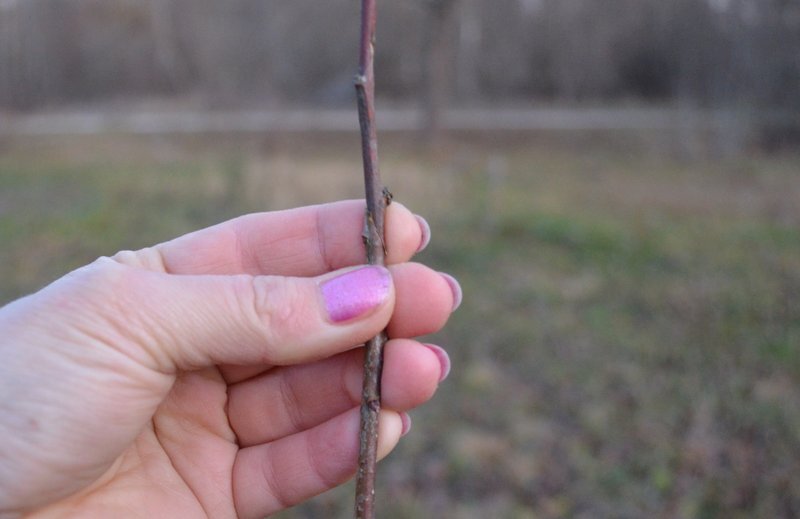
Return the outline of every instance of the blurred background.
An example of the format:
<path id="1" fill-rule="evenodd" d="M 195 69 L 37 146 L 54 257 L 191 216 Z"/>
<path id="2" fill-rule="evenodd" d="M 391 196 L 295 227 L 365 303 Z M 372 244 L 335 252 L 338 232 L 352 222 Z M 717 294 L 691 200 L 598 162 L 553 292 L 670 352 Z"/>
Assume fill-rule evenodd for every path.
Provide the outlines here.
<path id="1" fill-rule="evenodd" d="M 377 55 L 378 121 L 383 176 L 398 200 L 430 219 L 435 239 L 419 260 L 459 277 L 467 297 L 446 331 L 429 339 L 448 348 L 455 367 L 432 403 L 414 413 L 414 431 L 380 467 L 378 502 L 382 517 L 484 518 L 799 517 L 800 504 L 800 1 L 784 0 L 401 0 L 380 3 Z M 359 6 L 357 0 L 0 0 L 0 302 L 8 302 L 101 255 L 142 247 L 239 214 L 362 196 L 360 153 L 352 79 L 356 69 Z M 351 517 L 351 485 L 284 513 L 279 517 Z"/>

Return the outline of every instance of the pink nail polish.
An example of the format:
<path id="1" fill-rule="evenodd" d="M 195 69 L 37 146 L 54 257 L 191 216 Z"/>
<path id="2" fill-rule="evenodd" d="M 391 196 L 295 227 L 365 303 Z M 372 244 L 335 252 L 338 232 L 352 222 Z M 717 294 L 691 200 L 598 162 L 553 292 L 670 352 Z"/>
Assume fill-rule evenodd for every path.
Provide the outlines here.
<path id="1" fill-rule="evenodd" d="M 436 345 L 430 344 L 423 344 L 428 348 L 436 355 L 439 362 L 441 371 L 440 376 L 438 381 L 441 382 L 445 380 L 449 374 L 451 369 L 451 364 L 448 353 L 442 348 Z"/>
<path id="2" fill-rule="evenodd" d="M 420 244 L 418 247 L 417 252 L 421 252 L 427 247 L 430 242 L 431 238 L 431 230 L 429 225 L 427 221 L 421 216 L 415 215 L 421 230 L 421 239 Z"/>
<path id="3" fill-rule="evenodd" d="M 406 435 L 410 432 L 412 425 L 412 421 L 410 415 L 404 412 L 403 411 L 400 415 L 402 422 L 401 437 Z"/>
<path id="4" fill-rule="evenodd" d="M 452 311 L 458 309 L 462 302 L 463 298 L 463 292 L 457 280 L 452 276 L 448 274 L 439 272 L 448 283 L 451 289 L 453 296 L 453 306 Z"/>
<path id="5" fill-rule="evenodd" d="M 326 308 L 331 320 L 336 323 L 350 320 L 360 316 L 383 303 L 389 293 L 391 282 L 391 275 L 385 268 L 374 266 L 368 266 L 347 272 L 325 282 L 321 285 L 321 289 Z"/>

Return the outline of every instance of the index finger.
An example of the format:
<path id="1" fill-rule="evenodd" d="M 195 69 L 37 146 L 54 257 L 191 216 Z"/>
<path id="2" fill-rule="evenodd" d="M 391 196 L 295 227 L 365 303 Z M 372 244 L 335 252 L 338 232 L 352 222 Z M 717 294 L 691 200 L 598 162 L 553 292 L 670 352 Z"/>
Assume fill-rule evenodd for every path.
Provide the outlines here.
<path id="1" fill-rule="evenodd" d="M 366 254 L 361 235 L 364 224 L 365 204 L 363 200 L 353 200 L 281 211 L 246 215 L 178 238 L 155 247 L 167 272 L 177 274 L 245 274 L 258 275 L 315 276 L 341 268 L 365 263 Z M 427 224 L 401 204 L 393 203 L 387 208 L 386 221 L 387 264 L 406 262 L 426 244 L 429 234 Z"/>

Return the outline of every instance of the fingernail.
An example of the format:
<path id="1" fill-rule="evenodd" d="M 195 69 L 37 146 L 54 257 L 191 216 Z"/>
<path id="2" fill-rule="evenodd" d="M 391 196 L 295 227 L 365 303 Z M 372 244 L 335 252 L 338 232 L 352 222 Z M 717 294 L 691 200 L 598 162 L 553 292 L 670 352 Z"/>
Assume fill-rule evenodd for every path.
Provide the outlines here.
<path id="1" fill-rule="evenodd" d="M 412 421 L 410 415 L 404 412 L 403 411 L 400 415 L 402 422 L 401 437 L 406 435 L 411 431 Z"/>
<path id="2" fill-rule="evenodd" d="M 463 297 L 463 293 L 460 285 L 456 279 L 452 276 L 448 274 L 439 272 L 448 283 L 451 289 L 453 296 L 453 306 L 452 311 L 458 309 L 462 302 Z"/>
<path id="3" fill-rule="evenodd" d="M 378 306 L 385 300 L 389 293 L 391 282 L 391 275 L 385 268 L 374 266 L 369 266 L 350 271 L 323 283 L 321 289 L 326 308 L 331 320 L 336 323 L 350 320 L 362 315 Z"/>
<path id="4" fill-rule="evenodd" d="M 449 356 L 446 351 L 442 348 L 436 345 L 430 344 L 423 344 L 428 348 L 436 355 L 439 361 L 441 371 L 440 376 L 438 381 L 441 382 L 445 380 L 448 376 L 450 372 L 451 368 L 451 364 Z"/>
<path id="5" fill-rule="evenodd" d="M 429 225 L 427 221 L 422 217 L 418 215 L 415 215 L 421 230 L 421 240 L 417 252 L 421 252 L 427 247 L 430 242 L 431 238 L 431 230 Z"/>

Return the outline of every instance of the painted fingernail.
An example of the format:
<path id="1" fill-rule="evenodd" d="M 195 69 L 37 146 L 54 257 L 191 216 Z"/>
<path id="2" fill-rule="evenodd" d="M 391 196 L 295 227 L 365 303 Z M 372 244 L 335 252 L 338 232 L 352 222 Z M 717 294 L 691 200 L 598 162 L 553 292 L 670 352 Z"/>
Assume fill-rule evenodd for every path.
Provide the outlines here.
<path id="1" fill-rule="evenodd" d="M 381 304 L 389 294 L 391 283 L 391 275 L 385 268 L 376 266 L 369 266 L 350 271 L 323 283 L 321 289 L 326 308 L 331 320 L 336 323 L 350 320 L 363 315 Z"/>
<path id="2" fill-rule="evenodd" d="M 400 415 L 402 422 L 401 437 L 406 435 L 410 432 L 412 425 L 412 421 L 410 415 L 404 412 L 403 411 Z"/>
<path id="3" fill-rule="evenodd" d="M 438 381 L 441 382 L 445 380 L 448 376 L 450 372 L 451 368 L 451 364 L 449 356 L 446 351 L 442 348 L 436 345 L 430 344 L 423 344 L 428 348 L 436 355 L 439 361 L 441 371 L 440 376 Z"/>
<path id="4" fill-rule="evenodd" d="M 429 225 L 427 221 L 422 217 L 418 215 L 415 215 L 421 230 L 421 240 L 417 252 L 421 252 L 427 247 L 430 242 L 431 238 L 431 230 Z"/>
<path id="5" fill-rule="evenodd" d="M 456 279 L 452 276 L 448 274 L 439 272 L 441 276 L 446 280 L 450 287 L 453 295 L 453 306 L 452 311 L 458 309 L 462 302 L 463 297 L 463 293 L 460 285 Z"/>

